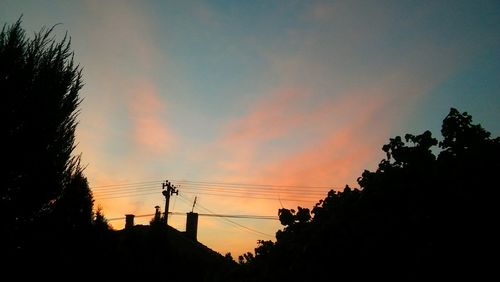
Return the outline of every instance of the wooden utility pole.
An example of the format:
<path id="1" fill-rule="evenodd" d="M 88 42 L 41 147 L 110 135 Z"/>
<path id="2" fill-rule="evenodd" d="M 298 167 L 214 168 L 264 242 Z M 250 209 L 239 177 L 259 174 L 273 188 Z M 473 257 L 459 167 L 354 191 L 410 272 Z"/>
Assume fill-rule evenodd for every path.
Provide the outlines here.
<path id="1" fill-rule="evenodd" d="M 162 189 L 163 189 L 162 193 L 165 197 L 166 201 L 165 206 L 164 220 L 166 225 L 168 225 L 169 202 L 171 195 L 176 194 L 178 195 L 178 189 L 172 184 L 167 180 L 166 179 L 165 183 L 162 183 Z"/>

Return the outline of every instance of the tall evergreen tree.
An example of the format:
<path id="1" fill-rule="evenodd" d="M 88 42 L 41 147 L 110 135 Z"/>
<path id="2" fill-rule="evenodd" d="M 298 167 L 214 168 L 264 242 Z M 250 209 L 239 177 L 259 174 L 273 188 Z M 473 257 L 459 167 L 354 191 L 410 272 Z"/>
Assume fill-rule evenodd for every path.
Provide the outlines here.
<path id="1" fill-rule="evenodd" d="M 0 33 L 0 118 L 0 128 L 3 144 L 0 148 L 2 160 L 0 195 L 0 219 L 10 240 L 5 241 L 12 247 L 20 242 L 14 242 L 20 233 L 24 232 L 41 218 L 52 213 L 57 203 L 64 203 L 64 196 L 74 194 L 71 189 L 80 190 L 84 195 L 77 196 L 86 201 L 85 212 L 88 216 L 88 205 L 92 206 L 91 195 L 79 164 L 79 156 L 72 156 L 75 146 L 75 131 L 77 124 L 78 107 L 81 101 L 79 94 L 82 84 L 81 68 L 73 62 L 73 53 L 70 48 L 70 39 L 66 36 L 58 42 L 53 34 L 53 28 L 43 28 L 31 38 L 27 37 L 20 20 L 11 25 L 4 25 Z"/>
<path id="2" fill-rule="evenodd" d="M 62 231 L 77 232 L 84 232 L 89 230 L 92 226 L 94 214 L 93 211 L 93 198 L 86 178 L 83 173 L 83 169 L 78 161 L 69 167 L 67 178 L 68 182 L 64 184 L 64 187 L 61 194 L 55 203 L 50 218 L 51 222 L 57 226 L 54 227 Z"/>

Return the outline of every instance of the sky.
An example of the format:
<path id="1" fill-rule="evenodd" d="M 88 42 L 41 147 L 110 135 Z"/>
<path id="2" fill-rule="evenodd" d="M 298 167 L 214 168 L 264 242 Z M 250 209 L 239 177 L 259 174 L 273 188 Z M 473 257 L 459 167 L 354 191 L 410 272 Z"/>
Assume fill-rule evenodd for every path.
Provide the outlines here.
<path id="1" fill-rule="evenodd" d="M 70 36 L 76 62 L 83 68 L 83 84 L 75 153 L 82 153 L 82 162 L 96 201 L 115 229 L 123 229 L 125 214 L 145 215 L 153 213 L 156 205 L 164 207 L 165 200 L 161 194 L 161 183 L 167 179 L 179 187 L 179 196 L 172 196 L 169 210 L 181 214 L 193 210 L 201 214 L 254 215 L 276 216 L 280 208 L 312 207 L 331 189 L 339 190 L 346 186 L 359 187 L 356 181 L 364 169 L 373 170 L 384 156 L 381 147 L 392 137 L 408 133 L 419 134 L 429 129 L 439 140 L 441 122 L 452 106 L 468 113 L 494 136 L 500 135 L 500 1 L 137 1 L 20 1 L 0 0 L 0 23 L 12 24 L 22 15 L 23 26 L 30 36 L 45 26 L 54 26 L 57 40 L 66 33 Z M 223 218 L 199 216 L 198 241 L 223 254 L 230 252 L 235 257 L 256 247 L 258 239 L 271 240 L 281 226 L 277 220 Z M 185 228 L 185 216 L 175 214 L 168 221 L 182 232 Z M 137 224 L 148 224 L 150 216 L 136 218 Z"/>

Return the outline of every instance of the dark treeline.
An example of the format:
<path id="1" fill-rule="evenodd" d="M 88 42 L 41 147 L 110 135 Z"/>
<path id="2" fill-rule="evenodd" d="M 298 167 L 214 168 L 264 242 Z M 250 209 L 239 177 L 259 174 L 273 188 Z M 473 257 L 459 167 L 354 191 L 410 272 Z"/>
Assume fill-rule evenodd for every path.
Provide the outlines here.
<path id="1" fill-rule="evenodd" d="M 375 172 L 365 171 L 358 180 L 361 189 L 346 188 L 342 191 L 332 191 L 313 208 L 281 209 L 277 212 L 284 228 L 276 233 L 276 241 L 259 241 L 254 253 L 249 252 L 239 257 L 237 264 L 229 253 L 224 257 L 201 244 L 187 238 L 180 232 L 161 223 L 158 214 L 149 225 L 118 231 L 110 230 L 103 212 L 93 207 L 93 198 L 78 155 L 74 154 L 78 110 L 81 99 L 78 93 L 82 86 L 81 68 L 74 63 L 68 36 L 57 42 L 52 34 L 52 29 L 43 29 L 31 38 L 26 37 L 20 21 L 4 26 L 0 34 L 0 123 L 3 141 L 0 198 L 2 275 L 29 276 L 36 270 L 38 275 L 72 278 L 112 276 L 116 278 L 147 277 L 178 281 L 306 281 L 323 280 L 346 281 L 389 280 L 397 281 L 450 280 L 461 278 L 480 280 L 493 271 L 493 246 L 497 239 L 495 228 L 497 178 L 500 156 L 500 138 L 491 138 L 490 133 L 472 121 L 472 116 L 452 108 L 443 121 L 440 143 L 427 131 L 420 135 L 407 135 L 390 139 L 382 148 L 386 155 Z"/>
<path id="2" fill-rule="evenodd" d="M 321 280 L 325 276 L 337 281 L 419 281 L 467 279 L 480 280 L 493 274 L 495 269 L 491 257 L 495 255 L 492 249 L 498 239 L 496 231 L 497 190 L 499 186 L 497 176 L 500 171 L 500 138 L 491 138 L 489 133 L 477 124 L 473 124 L 471 116 L 452 108 L 444 120 L 441 131 L 443 139 L 440 143 L 427 131 L 420 135 L 407 134 L 404 138 L 398 137 L 392 138 L 382 148 L 387 157 L 381 161 L 376 172 L 365 171 L 358 180 L 361 190 L 346 187 L 342 192 L 332 191 L 311 210 L 299 206 L 297 210 L 279 209 L 279 218 L 285 229 L 276 233 L 276 242 L 260 240 L 254 256 L 250 253 L 239 259 L 245 263 L 240 270 L 240 279 L 248 281 L 276 280 L 291 281 L 304 281 Z"/>

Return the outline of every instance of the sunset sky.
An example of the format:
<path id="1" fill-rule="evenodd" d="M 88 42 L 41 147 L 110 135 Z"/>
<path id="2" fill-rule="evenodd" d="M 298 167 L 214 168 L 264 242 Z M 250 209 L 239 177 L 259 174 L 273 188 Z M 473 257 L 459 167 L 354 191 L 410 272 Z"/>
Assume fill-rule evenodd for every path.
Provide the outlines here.
<path id="1" fill-rule="evenodd" d="M 347 184 L 358 188 L 356 180 L 365 169 L 374 170 L 384 155 L 380 148 L 391 137 L 430 130 L 438 137 L 441 123 L 451 107 L 468 112 L 496 137 L 500 132 L 500 1 L 159 1 L 12 1 L 0 0 L 0 22 L 11 24 L 23 14 L 23 26 L 30 36 L 42 27 L 60 23 L 55 29 L 58 40 L 66 33 L 71 36 L 75 59 L 83 68 L 84 86 L 80 93 L 83 100 L 80 110 L 76 153 L 80 153 L 97 203 L 109 219 L 120 218 L 129 213 L 140 215 L 154 213 L 154 205 L 164 206 L 160 182 L 169 180 L 179 185 L 179 197 L 173 196 L 170 205 L 171 211 L 181 213 L 191 211 L 194 197 L 198 196 L 195 211 L 202 213 L 258 215 L 277 215 L 278 208 L 312 207 L 330 188 L 341 189 Z M 231 252 L 234 257 L 254 249 L 258 239 L 269 240 L 281 226 L 277 220 L 200 217 L 198 237 L 200 242 L 221 253 Z M 185 230 L 185 215 L 172 215 L 170 224 L 180 230 Z M 124 220 L 112 220 L 115 229 L 123 228 Z M 151 217 L 141 217 L 135 223 L 147 224 Z"/>

